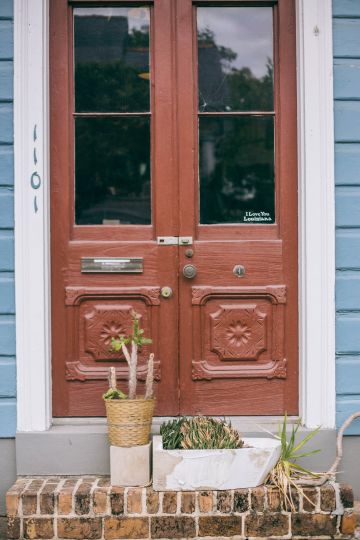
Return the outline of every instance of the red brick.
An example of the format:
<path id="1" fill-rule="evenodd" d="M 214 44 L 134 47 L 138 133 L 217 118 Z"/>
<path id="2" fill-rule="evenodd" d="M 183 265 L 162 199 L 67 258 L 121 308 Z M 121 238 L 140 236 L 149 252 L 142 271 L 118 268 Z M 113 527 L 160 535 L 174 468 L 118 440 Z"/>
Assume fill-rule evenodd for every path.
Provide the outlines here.
<path id="1" fill-rule="evenodd" d="M 256 512 L 263 512 L 265 507 L 265 491 L 264 487 L 260 487 L 252 489 L 251 490 L 251 509 Z"/>
<path id="2" fill-rule="evenodd" d="M 303 488 L 303 510 L 306 512 L 314 512 L 318 503 L 319 496 L 316 488 Z"/>
<path id="3" fill-rule="evenodd" d="M 15 539 L 19 539 L 20 535 L 20 518 L 10 517 L 8 517 L 7 524 L 7 538 L 10 540 Z"/>
<path id="4" fill-rule="evenodd" d="M 234 511 L 237 512 L 241 513 L 246 512 L 249 508 L 249 490 L 247 489 L 239 489 L 234 491 Z"/>
<path id="5" fill-rule="evenodd" d="M 111 490 L 110 495 L 111 513 L 114 515 L 122 515 L 124 512 L 124 488 L 116 487 L 112 487 Z"/>
<path id="6" fill-rule="evenodd" d="M 58 538 L 63 539 L 91 540 L 102 538 L 102 523 L 101 518 L 87 518 L 57 518 Z"/>
<path id="7" fill-rule="evenodd" d="M 321 488 L 320 493 L 320 504 L 321 510 L 327 512 L 331 512 L 335 510 L 336 508 L 336 496 L 335 491 L 333 486 L 329 485 L 326 485 Z"/>
<path id="8" fill-rule="evenodd" d="M 199 516 L 199 536 L 228 537 L 242 534 L 242 516 Z"/>
<path id="9" fill-rule="evenodd" d="M 354 504 L 354 500 L 353 491 L 351 485 L 347 484 L 344 484 L 340 485 L 340 495 L 341 501 L 345 509 L 346 508 L 352 508 Z"/>
<path id="10" fill-rule="evenodd" d="M 93 495 L 93 509 L 95 514 L 102 514 L 106 513 L 107 509 L 107 489 L 105 488 L 98 488 L 98 487 L 94 490 Z"/>
<path id="11" fill-rule="evenodd" d="M 100 487 L 110 487 L 110 481 L 109 477 L 101 477 L 99 480 L 97 485 Z"/>
<path id="12" fill-rule="evenodd" d="M 291 518 L 292 520 L 292 535 L 310 536 L 335 535 L 336 533 L 337 516 L 332 516 L 329 514 L 292 514 Z"/>
<path id="13" fill-rule="evenodd" d="M 13 517 L 17 515 L 18 515 L 19 504 L 20 496 L 18 493 L 9 491 L 6 495 L 6 512 L 8 517 Z"/>
<path id="14" fill-rule="evenodd" d="M 82 482 L 78 487 L 75 493 L 75 513 L 79 515 L 84 515 L 90 513 L 90 493 L 92 485 L 89 483 Z"/>
<path id="15" fill-rule="evenodd" d="M 229 491 L 221 491 L 217 492 L 217 510 L 222 513 L 230 513 L 232 509 L 231 492 Z"/>
<path id="16" fill-rule="evenodd" d="M 22 509 L 23 515 L 27 516 L 29 515 L 33 515 L 37 513 L 37 491 L 33 491 L 27 490 L 22 496 Z"/>
<path id="17" fill-rule="evenodd" d="M 16 481 L 6 494 L 6 510 L 7 516 L 14 516 L 18 515 L 20 498 L 21 498 L 21 494 L 29 481 L 26 479 L 21 478 Z"/>
<path id="18" fill-rule="evenodd" d="M 281 496 L 278 488 L 269 487 L 267 490 L 268 506 L 269 513 L 270 512 L 280 512 L 282 509 L 282 503 Z"/>
<path id="19" fill-rule="evenodd" d="M 147 489 L 146 500 L 146 509 L 147 513 L 152 514 L 156 514 L 159 510 L 159 493 L 154 491 L 151 487 Z"/>
<path id="20" fill-rule="evenodd" d="M 357 525 L 357 521 L 355 513 L 345 513 L 341 518 L 341 526 L 340 530 L 342 534 L 349 535 L 353 535 L 356 527 Z"/>
<path id="21" fill-rule="evenodd" d="M 193 492 L 182 492 L 181 495 L 181 512 L 185 514 L 190 514 L 194 513 L 195 509 L 195 493 Z"/>
<path id="22" fill-rule="evenodd" d="M 120 539 L 143 539 L 149 537 L 149 518 L 141 517 L 110 517 L 105 519 L 104 524 L 104 528 L 105 540 Z"/>
<path id="23" fill-rule="evenodd" d="M 175 492 L 164 492 L 163 497 L 162 512 L 166 514 L 175 514 L 177 510 L 177 493 Z"/>
<path id="24" fill-rule="evenodd" d="M 40 514 L 54 514 L 55 498 L 55 491 L 58 484 L 48 483 L 43 487 L 39 496 L 40 502 Z"/>
<path id="25" fill-rule="evenodd" d="M 58 494 L 58 514 L 61 515 L 66 515 L 72 512 L 72 497 L 73 495 L 72 488 L 66 488 L 61 490 Z"/>
<path id="26" fill-rule="evenodd" d="M 287 515 L 275 513 L 273 514 L 268 513 L 266 514 L 256 514 L 252 513 L 245 516 L 245 535 L 252 536 L 268 537 L 269 536 L 281 536 L 289 534 L 289 520 Z"/>
<path id="27" fill-rule="evenodd" d="M 198 496 L 199 509 L 201 513 L 208 513 L 213 511 L 213 491 L 203 491 L 205 492 L 200 492 Z"/>
<path id="28" fill-rule="evenodd" d="M 291 497 L 293 505 L 295 509 L 295 511 L 299 511 L 300 509 L 300 497 L 299 490 L 295 488 L 291 488 Z"/>
<path id="29" fill-rule="evenodd" d="M 127 512 L 130 513 L 135 513 L 137 514 L 142 512 L 142 490 L 140 489 L 130 489 L 128 490 L 127 499 Z"/>
<path id="30" fill-rule="evenodd" d="M 53 519 L 49 518 L 29 518 L 24 520 L 23 524 L 24 528 L 24 539 L 51 539 L 54 535 Z"/>
<path id="31" fill-rule="evenodd" d="M 151 518 L 151 538 L 169 538 L 173 539 L 182 538 L 194 538 L 196 534 L 195 525 L 195 520 L 193 517 L 185 516 L 155 516 Z"/>

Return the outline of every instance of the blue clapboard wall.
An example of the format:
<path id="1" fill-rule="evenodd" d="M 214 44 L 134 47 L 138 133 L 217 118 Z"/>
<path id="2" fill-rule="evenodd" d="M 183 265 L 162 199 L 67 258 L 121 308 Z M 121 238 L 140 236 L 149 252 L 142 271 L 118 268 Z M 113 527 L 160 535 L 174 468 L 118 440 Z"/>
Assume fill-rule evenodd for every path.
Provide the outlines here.
<path id="1" fill-rule="evenodd" d="M 0 437 L 11 437 L 15 435 L 16 425 L 16 381 L 15 358 L 15 322 L 14 315 L 15 311 L 14 288 L 14 199 L 13 132 L 13 0 L 0 0 Z"/>
<path id="2" fill-rule="evenodd" d="M 350 414 L 355 411 L 360 411 L 360 0 L 333 0 L 334 90 L 335 140 L 336 224 L 336 347 L 337 422 L 338 426 Z M 360 434 L 360 421 L 348 429 L 348 434 Z"/>

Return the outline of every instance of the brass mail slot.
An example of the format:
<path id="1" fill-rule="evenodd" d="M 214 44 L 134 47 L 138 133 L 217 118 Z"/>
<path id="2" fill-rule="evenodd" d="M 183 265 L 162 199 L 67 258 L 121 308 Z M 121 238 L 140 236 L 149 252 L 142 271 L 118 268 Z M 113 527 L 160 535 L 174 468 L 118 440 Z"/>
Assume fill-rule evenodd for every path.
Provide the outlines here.
<path id="1" fill-rule="evenodd" d="M 143 258 L 96 258 L 81 258 L 81 272 L 84 273 L 143 273 Z"/>

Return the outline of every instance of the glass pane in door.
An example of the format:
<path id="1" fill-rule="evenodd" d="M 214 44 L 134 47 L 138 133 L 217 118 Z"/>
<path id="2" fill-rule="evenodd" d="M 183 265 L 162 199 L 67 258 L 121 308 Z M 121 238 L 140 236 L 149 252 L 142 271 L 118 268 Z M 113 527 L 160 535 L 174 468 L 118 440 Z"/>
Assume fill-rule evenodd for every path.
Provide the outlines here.
<path id="1" fill-rule="evenodd" d="M 200 192 L 200 223 L 205 224 L 232 223 L 261 224 L 273 224 L 275 220 L 274 152 L 274 119 L 269 116 L 259 117 L 255 116 L 243 117 L 219 117 L 200 117 L 199 124 L 199 131 L 200 135 L 199 146 Z"/>
<path id="2" fill-rule="evenodd" d="M 150 224 L 151 220 L 150 195 L 150 117 L 105 118 L 81 117 L 75 119 L 75 149 L 76 205 L 75 212 L 77 225 L 100 224 L 107 225 Z"/>
<path id="3" fill-rule="evenodd" d="M 150 68 L 149 35 L 150 15 L 148 7 L 91 7 L 74 9 L 74 52 L 75 74 L 75 112 L 91 111 L 112 112 L 141 112 L 150 110 Z"/>
<path id="4" fill-rule="evenodd" d="M 198 57 L 199 112 L 214 111 L 268 111 L 273 109 L 273 11 L 271 7 L 198 7 L 197 14 Z"/>

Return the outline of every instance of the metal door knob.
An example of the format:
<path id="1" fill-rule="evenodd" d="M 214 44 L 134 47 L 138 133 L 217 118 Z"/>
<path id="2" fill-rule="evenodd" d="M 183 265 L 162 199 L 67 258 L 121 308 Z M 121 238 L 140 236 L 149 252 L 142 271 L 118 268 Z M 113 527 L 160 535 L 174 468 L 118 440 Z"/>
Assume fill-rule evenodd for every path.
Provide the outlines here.
<path id="1" fill-rule="evenodd" d="M 188 264 L 183 267 L 183 274 L 185 278 L 189 279 L 193 279 L 197 274 L 197 269 L 194 265 L 190 264 Z"/>
<path id="2" fill-rule="evenodd" d="M 162 286 L 160 293 L 161 291 L 161 296 L 164 298 L 170 298 L 173 294 L 172 288 L 168 286 L 164 286 L 163 288 Z"/>

